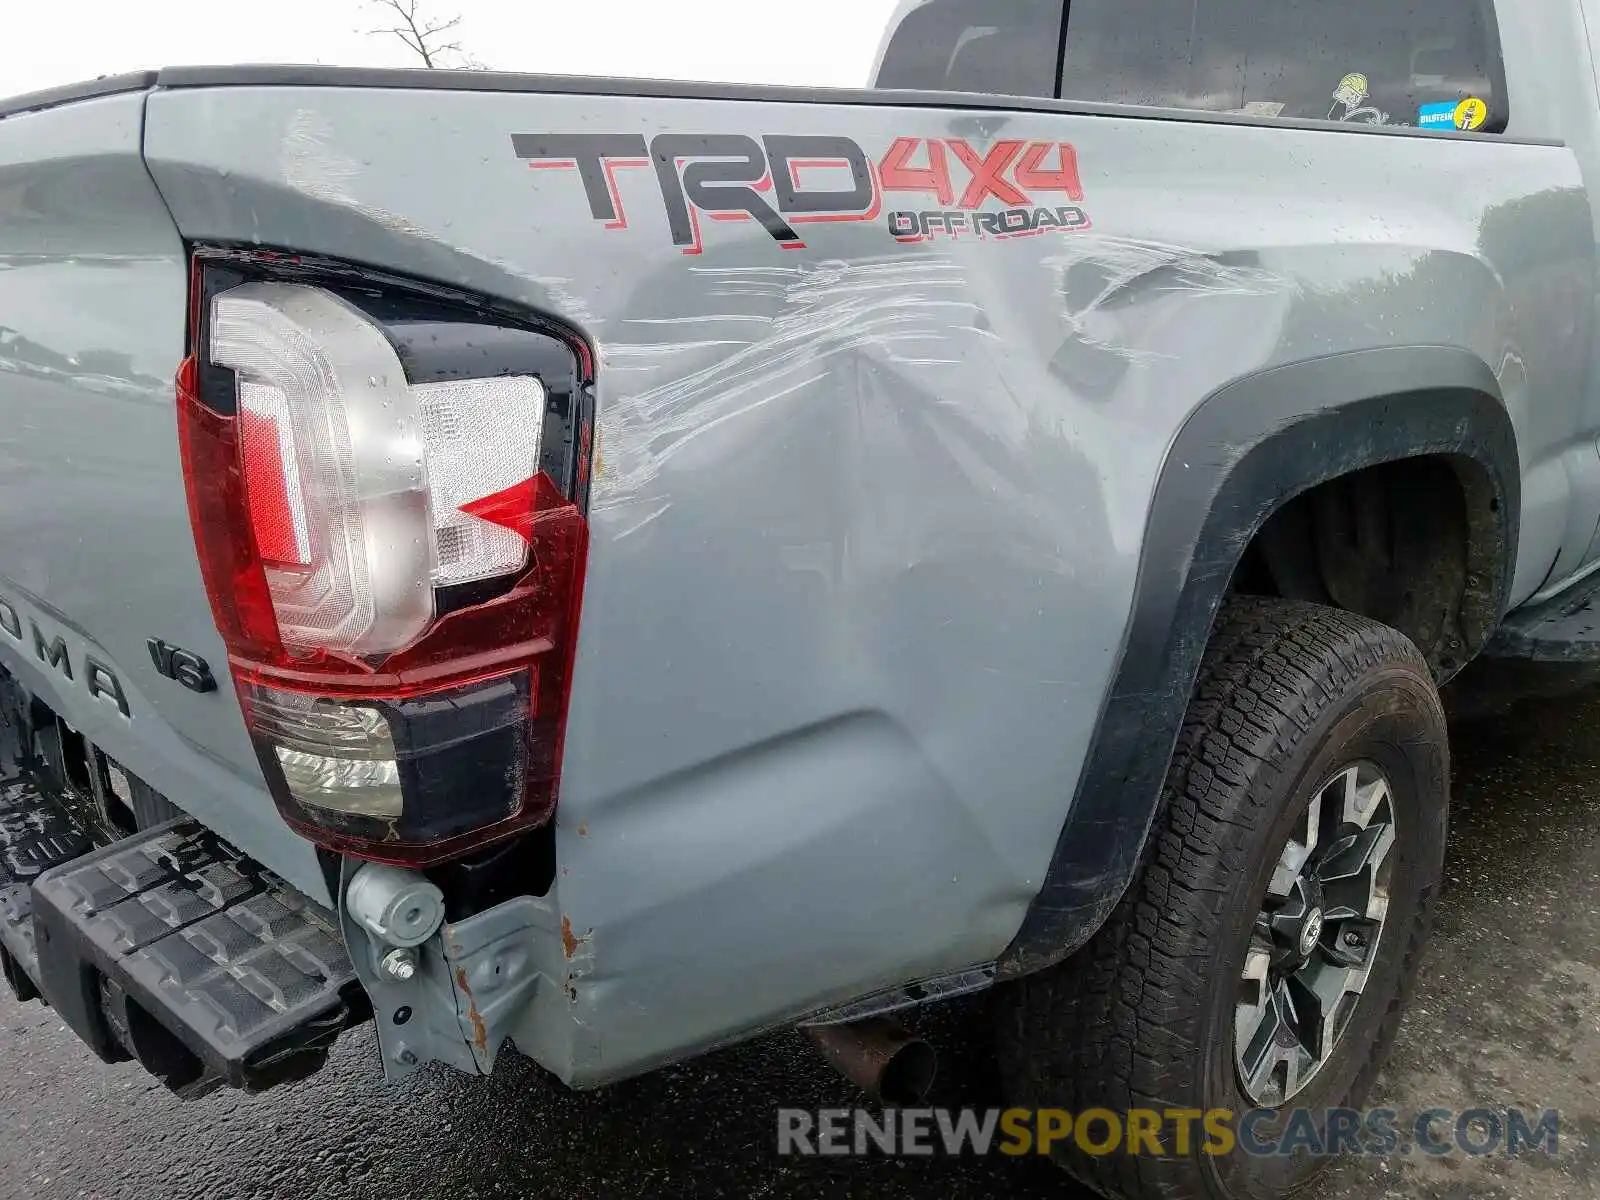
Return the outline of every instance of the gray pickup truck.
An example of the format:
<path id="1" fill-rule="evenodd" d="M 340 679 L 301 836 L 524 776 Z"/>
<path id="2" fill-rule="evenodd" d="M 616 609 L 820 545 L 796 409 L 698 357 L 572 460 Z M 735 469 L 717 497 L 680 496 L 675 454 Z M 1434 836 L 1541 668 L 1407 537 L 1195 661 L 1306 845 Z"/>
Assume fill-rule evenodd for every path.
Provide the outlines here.
<path id="1" fill-rule="evenodd" d="M 305 1077 L 343 1029 L 371 1019 L 389 1077 L 435 1062 L 486 1075 L 509 1047 L 587 1088 L 783 1026 L 805 1026 L 855 1076 L 895 1097 L 927 1076 L 888 1014 L 992 987 L 1002 1079 L 1020 1106 L 1293 1110 L 1360 1104 L 1396 1030 L 1442 877 L 1449 753 L 1438 688 L 1477 658 L 1522 665 L 1600 660 L 1600 376 L 1595 367 L 1598 0 L 1237 1 L 931 0 L 897 14 L 868 91 L 817 91 L 496 74 L 257 67 L 167 69 L 16 99 L 0 118 L 0 960 L 21 997 L 40 997 L 106 1061 L 134 1058 L 184 1096 Z M 1131 1197 L 1265 1197 L 1304 1181 L 1314 1161 L 1201 1154 L 1094 1157 L 1062 1145 L 1063 1164 L 1105 1192 Z"/>

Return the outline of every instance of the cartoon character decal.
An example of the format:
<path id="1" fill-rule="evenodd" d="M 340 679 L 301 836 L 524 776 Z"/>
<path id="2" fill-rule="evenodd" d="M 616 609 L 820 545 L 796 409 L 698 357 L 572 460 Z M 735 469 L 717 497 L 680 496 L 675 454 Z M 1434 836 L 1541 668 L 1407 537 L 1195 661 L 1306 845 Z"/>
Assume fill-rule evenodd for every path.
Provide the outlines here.
<path id="1" fill-rule="evenodd" d="M 1368 99 L 1370 92 L 1368 77 L 1364 73 L 1352 72 L 1341 79 L 1332 96 L 1334 103 L 1328 111 L 1327 119 L 1351 123 L 1381 125 L 1390 123 L 1390 115 L 1376 107 L 1363 103 Z"/>

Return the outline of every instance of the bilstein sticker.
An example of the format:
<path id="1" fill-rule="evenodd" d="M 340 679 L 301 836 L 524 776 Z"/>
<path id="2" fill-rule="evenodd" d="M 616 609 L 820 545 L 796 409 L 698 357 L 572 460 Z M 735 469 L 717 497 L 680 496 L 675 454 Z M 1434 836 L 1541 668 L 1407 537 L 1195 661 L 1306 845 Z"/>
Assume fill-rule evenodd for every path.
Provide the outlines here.
<path id="1" fill-rule="evenodd" d="M 1472 97 L 1461 101 L 1454 109 L 1454 127 L 1459 130 L 1476 130 L 1484 125 L 1488 112 L 1486 103 L 1478 98 Z"/>
<path id="2" fill-rule="evenodd" d="M 630 228 L 616 172 L 625 169 L 651 169 L 673 244 L 689 255 L 703 252 L 701 216 L 717 221 L 756 221 L 784 250 L 805 248 L 798 229 L 808 223 L 881 221 L 897 242 L 916 242 L 939 237 L 1001 239 L 1090 228 L 1075 148 L 1071 143 L 999 139 L 982 148 L 960 138 L 897 137 L 876 162 L 851 138 L 829 135 L 764 135 L 662 133 L 649 140 L 638 134 L 533 133 L 512 135 L 514 152 L 532 168 L 576 170 L 594 219 L 610 231 Z M 938 207 L 887 210 L 891 196 L 927 195 Z"/>
<path id="3" fill-rule="evenodd" d="M 1442 128 L 1451 129 L 1455 128 L 1456 114 L 1458 106 L 1454 101 L 1423 105 L 1418 110 L 1418 128 Z"/>

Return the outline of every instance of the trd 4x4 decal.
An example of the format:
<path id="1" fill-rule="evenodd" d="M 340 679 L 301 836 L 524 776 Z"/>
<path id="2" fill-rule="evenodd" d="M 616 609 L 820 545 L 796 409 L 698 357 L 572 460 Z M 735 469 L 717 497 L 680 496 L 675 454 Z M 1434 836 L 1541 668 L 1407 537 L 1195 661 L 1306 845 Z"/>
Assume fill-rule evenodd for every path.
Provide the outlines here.
<path id="1" fill-rule="evenodd" d="M 648 141 L 641 134 L 513 134 L 513 151 L 535 169 L 576 169 L 594 218 L 610 230 L 629 227 L 616 176 L 620 169 L 653 169 L 674 244 L 690 255 L 702 252 L 701 217 L 722 221 L 755 220 L 786 250 L 805 247 L 796 227 L 809 223 L 883 220 L 896 241 L 915 242 L 940 236 L 1006 238 L 1089 228 L 1076 153 L 1071 143 L 1001 139 L 980 150 L 964 139 L 896 138 L 879 161 L 872 160 L 852 138 L 828 135 L 765 135 L 661 133 Z M 939 207 L 884 211 L 886 196 L 903 193 L 930 196 Z M 1051 193 L 1074 203 L 1046 206 L 1035 197 Z"/>

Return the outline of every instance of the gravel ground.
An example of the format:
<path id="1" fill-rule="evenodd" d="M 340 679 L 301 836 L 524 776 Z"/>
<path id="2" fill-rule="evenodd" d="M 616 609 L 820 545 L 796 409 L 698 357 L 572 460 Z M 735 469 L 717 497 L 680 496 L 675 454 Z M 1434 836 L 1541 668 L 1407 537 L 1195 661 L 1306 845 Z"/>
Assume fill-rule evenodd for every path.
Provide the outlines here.
<path id="1" fill-rule="evenodd" d="M 855 1096 L 795 1034 L 783 1034 L 595 1094 L 571 1094 L 510 1055 L 492 1081 L 473 1081 L 434 1069 L 393 1090 L 382 1084 L 370 1031 L 345 1036 L 320 1076 L 259 1098 L 225 1094 L 181 1105 L 131 1066 L 102 1067 L 42 1007 L 0 999 L 0 1197 L 50 1198 L 419 1197 L 557 1196 L 808 1197 L 1072 1197 L 1076 1193 L 1046 1164 L 1008 1160 L 783 1159 L 773 1149 L 774 1108 L 851 1104 Z M 1434 1200 L 1574 1200 L 1600 1192 L 1600 760 L 1600 696 L 1528 706 L 1506 721 L 1457 728 L 1454 833 L 1433 953 L 1376 1101 L 1401 1109 L 1525 1106 L 1563 1111 L 1561 1158 L 1406 1158 L 1342 1161 L 1318 1192 L 1319 1200 L 1422 1196 Z M 945 1052 L 941 1101 L 988 1091 L 970 1030 L 979 1014 L 957 1011 L 935 1020 L 929 1033 Z"/>

